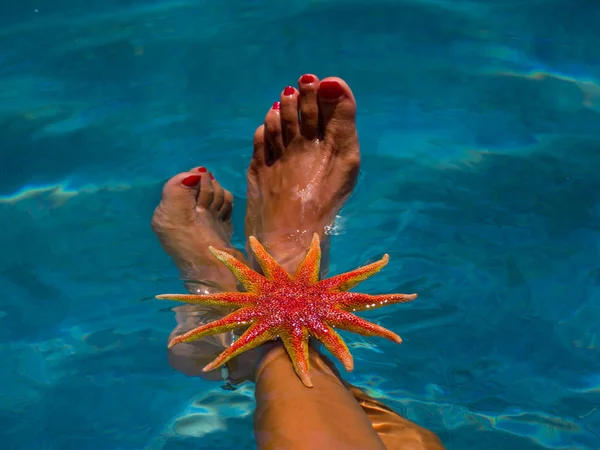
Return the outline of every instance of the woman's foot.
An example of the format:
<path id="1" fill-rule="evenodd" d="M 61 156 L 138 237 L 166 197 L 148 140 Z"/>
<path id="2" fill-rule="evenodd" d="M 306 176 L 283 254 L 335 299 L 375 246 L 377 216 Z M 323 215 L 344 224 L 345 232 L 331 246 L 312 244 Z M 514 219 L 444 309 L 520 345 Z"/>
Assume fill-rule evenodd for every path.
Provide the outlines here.
<path id="1" fill-rule="evenodd" d="M 155 210 L 152 220 L 152 227 L 165 251 L 170 255 L 179 269 L 188 289 L 193 292 L 212 292 L 216 289 L 225 290 L 235 290 L 237 282 L 229 270 L 225 267 L 209 252 L 208 247 L 212 246 L 235 253 L 236 257 L 244 258 L 242 254 L 234 249 L 230 243 L 232 232 L 231 216 L 233 205 L 233 195 L 222 187 L 205 167 L 197 167 L 187 172 L 181 173 L 171 178 L 164 186 L 160 203 Z"/>
<path id="2" fill-rule="evenodd" d="M 237 281 L 230 271 L 209 252 L 209 246 L 227 250 L 245 262 L 244 256 L 231 245 L 233 196 L 230 192 L 224 189 L 204 167 L 198 167 L 173 177 L 164 185 L 161 202 L 155 210 L 152 220 L 152 227 L 165 251 L 170 255 L 179 269 L 187 289 L 195 293 L 205 293 L 237 290 Z M 200 376 L 206 379 L 221 380 L 221 373 L 217 371 L 205 373 L 201 369 L 233 342 L 234 336 L 230 333 L 224 333 L 206 338 L 201 341 L 179 345 L 169 350 L 168 356 L 170 364 L 177 370 L 191 376 Z M 175 307 L 177 325 L 170 335 L 169 340 L 192 329 L 221 317 L 230 312 L 223 309 L 192 305 L 183 305 Z M 239 380 L 251 377 L 253 364 L 245 360 L 253 355 L 248 355 L 232 363 L 232 377 Z"/>
<path id="3" fill-rule="evenodd" d="M 356 103 L 351 90 L 343 80 L 332 77 L 319 81 L 315 75 L 307 74 L 299 78 L 298 89 L 288 86 L 282 92 L 280 98 L 267 114 L 264 125 L 258 128 L 254 137 L 254 152 L 248 171 L 248 199 L 245 225 L 247 236 L 255 235 L 265 247 L 289 272 L 294 273 L 309 246 L 313 233 L 317 232 L 320 236 L 323 248 L 323 267 L 327 267 L 328 238 L 325 234 L 327 227 L 332 225 L 338 212 L 351 193 L 357 179 L 360 165 L 359 144 L 355 121 Z"/>

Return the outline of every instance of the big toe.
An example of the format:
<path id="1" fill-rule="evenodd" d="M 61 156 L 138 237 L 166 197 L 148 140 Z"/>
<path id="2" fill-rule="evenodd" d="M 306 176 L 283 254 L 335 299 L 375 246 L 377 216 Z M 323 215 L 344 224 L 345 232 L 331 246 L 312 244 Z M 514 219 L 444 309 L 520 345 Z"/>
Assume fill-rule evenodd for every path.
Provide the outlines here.
<path id="1" fill-rule="evenodd" d="M 328 77 L 321 81 L 317 92 L 319 108 L 322 122 L 324 140 L 339 150 L 342 150 L 356 146 L 348 144 L 353 144 L 357 141 L 356 120 L 356 102 L 353 94 L 350 88 L 344 80 L 336 77 Z"/>
<path id="2" fill-rule="evenodd" d="M 155 231 L 160 231 L 166 228 L 170 228 L 188 224 L 195 220 L 196 212 L 197 197 L 202 175 L 198 173 L 189 172 L 185 172 L 177 175 L 168 180 L 163 188 L 161 201 L 155 211 L 152 220 L 152 226 Z"/>

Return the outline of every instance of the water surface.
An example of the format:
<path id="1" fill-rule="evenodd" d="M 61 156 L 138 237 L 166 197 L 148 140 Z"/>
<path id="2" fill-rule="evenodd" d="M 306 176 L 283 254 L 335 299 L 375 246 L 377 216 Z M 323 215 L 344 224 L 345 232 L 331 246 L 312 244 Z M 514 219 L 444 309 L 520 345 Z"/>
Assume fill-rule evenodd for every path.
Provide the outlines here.
<path id="1" fill-rule="evenodd" d="M 253 132 L 281 90 L 305 72 L 344 77 L 355 90 L 364 163 L 358 189 L 342 213 L 332 249 L 332 272 L 339 273 L 389 253 L 392 261 L 382 273 L 362 286 L 366 292 L 419 291 L 418 301 L 364 314 L 404 336 L 405 345 L 345 334 L 357 361 L 349 380 L 440 435 L 449 449 L 600 449 L 599 330 L 600 80 L 600 4 L 595 1 L 293 1 L 289 2 L 125 1 L 30 1 L 0 3 L 0 289 L 0 344 L 5 362 L 0 370 L 0 412 L 4 449 L 252 449 L 252 387 L 228 393 L 215 384 L 177 374 L 167 365 L 165 344 L 174 319 L 167 303 L 149 300 L 156 293 L 182 290 L 176 271 L 152 234 L 148 223 L 166 178 L 197 165 L 206 165 L 236 197 L 235 244 L 243 244 L 244 185 Z"/>

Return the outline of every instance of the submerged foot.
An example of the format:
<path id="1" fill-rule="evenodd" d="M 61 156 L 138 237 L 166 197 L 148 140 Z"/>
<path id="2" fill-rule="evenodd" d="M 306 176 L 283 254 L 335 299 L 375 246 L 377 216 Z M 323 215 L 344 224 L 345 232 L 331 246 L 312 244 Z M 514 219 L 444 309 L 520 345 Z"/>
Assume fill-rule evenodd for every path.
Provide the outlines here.
<path id="1" fill-rule="evenodd" d="M 335 217 L 352 191 L 357 179 L 360 163 L 359 142 L 355 123 L 356 103 L 351 90 L 343 80 L 332 77 L 319 81 L 315 75 L 307 74 L 299 78 L 298 89 L 288 86 L 281 94 L 280 102 L 276 102 L 266 116 L 264 125 L 258 128 L 254 137 L 254 152 L 248 171 L 248 199 L 246 219 L 246 234 L 256 236 L 270 253 L 290 272 L 294 272 L 310 243 L 313 233 L 318 233 L 321 238 L 325 258 L 328 245 L 326 229 L 333 224 Z M 322 265 L 327 267 L 326 257 Z"/>
<path id="2" fill-rule="evenodd" d="M 152 226 L 163 248 L 171 257 L 179 269 L 188 291 L 195 293 L 205 293 L 236 290 L 237 281 L 230 271 L 209 252 L 209 246 L 228 251 L 244 261 L 244 256 L 231 245 L 233 196 L 219 184 L 205 168 L 199 167 L 172 177 L 164 186 L 161 200 L 153 215 Z M 168 351 L 169 363 L 177 370 L 191 376 L 200 376 L 207 379 L 218 380 L 222 378 L 218 371 L 207 373 L 202 372 L 202 368 L 233 341 L 233 334 L 224 332 L 193 343 L 179 345 Z M 175 337 L 201 325 L 221 317 L 229 312 L 219 308 L 191 305 L 182 305 L 174 308 L 176 315 L 177 325 L 169 337 L 169 341 Z M 252 366 L 242 358 L 234 363 L 235 372 L 231 375 L 240 380 L 247 378 Z M 245 359 L 253 357 L 249 354 Z"/>
<path id="3" fill-rule="evenodd" d="M 211 245 L 217 248 L 235 252 L 230 243 L 232 232 L 231 216 L 233 205 L 233 195 L 223 188 L 204 167 L 199 167 L 172 177 L 164 186 L 161 200 L 153 215 L 152 226 L 163 248 L 171 257 L 177 266 L 189 290 L 198 293 L 218 289 L 235 290 L 236 281 L 232 275 L 207 249 Z M 243 256 L 236 251 L 236 256 Z"/>

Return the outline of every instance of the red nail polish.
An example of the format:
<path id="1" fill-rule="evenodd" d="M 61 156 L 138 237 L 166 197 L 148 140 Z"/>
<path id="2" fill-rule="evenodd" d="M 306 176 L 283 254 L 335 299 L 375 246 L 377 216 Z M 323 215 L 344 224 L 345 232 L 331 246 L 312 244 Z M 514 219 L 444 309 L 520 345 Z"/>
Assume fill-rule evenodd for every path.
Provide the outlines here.
<path id="1" fill-rule="evenodd" d="M 309 74 L 306 74 L 301 77 L 300 82 L 303 84 L 309 84 L 314 82 L 315 81 L 315 77 L 314 76 Z"/>
<path id="2" fill-rule="evenodd" d="M 208 170 L 204 167 L 201 167 L 196 170 L 201 173 L 206 173 L 207 171 Z"/>
<path id="3" fill-rule="evenodd" d="M 288 86 L 284 89 L 283 94 L 283 95 L 288 96 L 293 95 L 295 91 L 295 90 L 292 86 Z"/>
<path id="4" fill-rule="evenodd" d="M 214 180 L 215 179 L 212 173 L 209 173 L 211 181 L 212 180 Z"/>
<path id="5" fill-rule="evenodd" d="M 340 84 L 336 81 L 332 80 L 327 80 L 320 83 L 318 91 L 318 95 L 323 98 L 329 100 L 333 100 L 337 99 L 343 95 L 344 95 L 344 91 Z"/>
<path id="6" fill-rule="evenodd" d="M 187 187 L 194 187 L 198 185 L 200 181 L 201 177 L 200 175 L 190 175 L 182 180 L 182 184 Z"/>
<path id="7" fill-rule="evenodd" d="M 281 106 L 280 102 L 278 101 L 273 104 L 272 109 L 276 110 L 280 110 Z"/>

